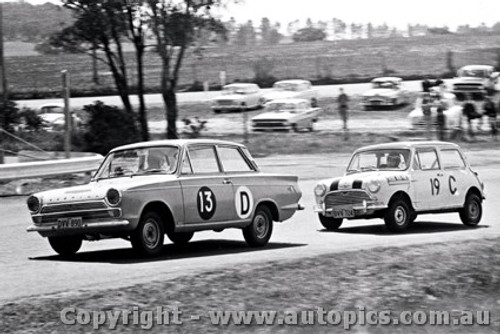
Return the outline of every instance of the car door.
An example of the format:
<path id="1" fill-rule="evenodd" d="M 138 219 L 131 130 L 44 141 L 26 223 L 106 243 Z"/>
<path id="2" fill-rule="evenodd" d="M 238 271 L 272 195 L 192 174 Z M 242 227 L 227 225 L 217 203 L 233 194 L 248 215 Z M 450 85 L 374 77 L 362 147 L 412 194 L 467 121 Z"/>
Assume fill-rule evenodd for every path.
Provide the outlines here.
<path id="1" fill-rule="evenodd" d="M 183 159 L 180 181 L 182 192 L 184 206 L 185 220 L 185 224 L 199 224 L 229 221 L 235 217 L 235 210 L 233 204 L 233 191 L 231 182 L 225 176 L 222 172 L 221 166 L 216 153 L 215 145 L 189 145 Z"/>
<path id="2" fill-rule="evenodd" d="M 231 145 L 218 145 L 217 150 L 225 176 L 232 183 L 233 195 L 234 219 L 246 221 L 251 219 L 258 194 L 260 181 L 257 176 L 258 172 L 252 163 L 246 157 L 243 153 L 240 147 Z"/>
<path id="3" fill-rule="evenodd" d="M 437 149 L 428 147 L 430 148 L 418 148 L 415 150 L 414 159 L 412 165 L 412 170 L 413 168 L 411 179 L 413 191 L 413 203 L 417 211 L 422 211 L 437 210 L 446 206 L 448 197 L 446 192 L 444 190 L 446 184 L 446 180 L 438 156 Z"/>
<path id="4" fill-rule="evenodd" d="M 465 196 L 471 181 L 472 176 L 467 169 L 465 161 L 458 149 L 451 148 L 440 149 L 440 154 L 443 167 L 445 174 L 445 181 L 444 190 L 448 197 L 447 201 L 450 207 L 459 207 L 463 206 L 465 200 Z"/>

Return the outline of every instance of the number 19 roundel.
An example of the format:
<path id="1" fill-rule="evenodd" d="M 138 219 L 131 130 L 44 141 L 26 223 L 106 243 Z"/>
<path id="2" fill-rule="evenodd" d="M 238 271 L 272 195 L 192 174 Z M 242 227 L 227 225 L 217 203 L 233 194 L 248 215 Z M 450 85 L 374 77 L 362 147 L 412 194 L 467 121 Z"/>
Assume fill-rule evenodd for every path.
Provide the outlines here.
<path id="1" fill-rule="evenodd" d="M 199 189 L 197 197 L 197 206 L 198 212 L 201 218 L 205 220 L 208 220 L 212 218 L 216 210 L 217 201 L 215 195 L 209 187 L 203 187 Z"/>

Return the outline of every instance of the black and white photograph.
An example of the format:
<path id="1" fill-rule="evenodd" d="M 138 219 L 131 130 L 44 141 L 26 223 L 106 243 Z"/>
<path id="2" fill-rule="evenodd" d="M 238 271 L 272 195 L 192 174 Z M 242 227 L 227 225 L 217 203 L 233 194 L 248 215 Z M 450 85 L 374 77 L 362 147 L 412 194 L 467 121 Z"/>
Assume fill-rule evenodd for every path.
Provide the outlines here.
<path id="1" fill-rule="evenodd" d="M 500 102 L 500 2 L 496 0 L 452 1 L 350 0 L 0 0 L 0 281 L 0 333 L 352 333 L 361 334 L 424 333 L 500 333 L 500 311 L 500 144 L 498 137 Z"/>

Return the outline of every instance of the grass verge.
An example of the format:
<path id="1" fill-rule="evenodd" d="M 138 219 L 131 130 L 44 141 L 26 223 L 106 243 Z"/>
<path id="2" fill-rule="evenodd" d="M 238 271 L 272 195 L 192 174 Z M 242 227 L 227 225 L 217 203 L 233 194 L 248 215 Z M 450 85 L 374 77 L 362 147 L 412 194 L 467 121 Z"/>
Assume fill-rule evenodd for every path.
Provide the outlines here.
<path id="1" fill-rule="evenodd" d="M 125 309 L 156 310 L 157 305 L 169 308 L 178 307 L 181 312 L 182 325 L 158 325 L 148 329 L 150 333 L 178 332 L 187 333 L 253 332 L 266 333 L 297 333 L 344 332 L 343 326 L 307 325 L 298 326 L 274 325 L 238 325 L 217 326 L 210 323 L 207 311 L 218 310 L 298 312 L 318 309 L 343 311 L 348 310 L 382 311 L 391 310 L 395 316 L 404 311 L 453 311 L 454 316 L 463 310 L 472 311 L 490 311 L 489 325 L 446 325 L 354 326 L 355 332 L 370 333 L 473 333 L 498 333 L 499 324 L 498 309 L 500 302 L 500 261 L 497 255 L 500 250 L 500 238 L 475 241 L 469 241 L 412 246 L 404 248 L 380 248 L 375 250 L 350 252 L 286 262 L 272 263 L 257 267 L 250 264 L 224 270 L 216 270 L 197 276 L 188 276 L 169 281 L 158 281 L 133 286 L 124 289 L 45 296 L 25 299 L 0 306 L 3 333 L 29 332 L 34 333 L 70 333 L 92 331 L 92 324 L 67 326 L 60 322 L 60 311 L 69 306 L 91 311 L 120 310 Z M 142 325 L 123 325 L 120 321 L 115 331 L 108 328 L 111 323 L 107 322 L 100 327 L 100 333 L 127 332 L 139 332 Z M 190 320 L 192 315 L 201 316 L 199 320 Z"/>

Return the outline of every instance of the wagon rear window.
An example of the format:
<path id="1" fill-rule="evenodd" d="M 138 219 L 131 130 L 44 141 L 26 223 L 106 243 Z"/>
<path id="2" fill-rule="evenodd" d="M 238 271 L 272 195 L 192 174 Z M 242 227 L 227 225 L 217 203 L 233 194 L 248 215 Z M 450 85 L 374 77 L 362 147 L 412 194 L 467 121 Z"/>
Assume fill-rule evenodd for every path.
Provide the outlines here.
<path id="1" fill-rule="evenodd" d="M 463 159 L 458 150 L 452 149 L 448 150 L 442 150 L 441 153 L 442 161 L 444 170 L 445 169 L 460 169 L 465 168 L 465 163 Z"/>

